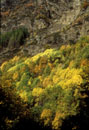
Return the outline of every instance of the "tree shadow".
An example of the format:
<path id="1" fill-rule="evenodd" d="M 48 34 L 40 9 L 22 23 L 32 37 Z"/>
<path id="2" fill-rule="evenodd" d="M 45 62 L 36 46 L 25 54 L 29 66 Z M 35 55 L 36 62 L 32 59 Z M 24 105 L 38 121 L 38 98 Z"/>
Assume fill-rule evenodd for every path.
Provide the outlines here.
<path id="1" fill-rule="evenodd" d="M 61 130 L 66 130 L 64 129 L 73 130 L 89 130 L 89 97 L 88 97 L 84 99 L 83 99 L 81 104 L 80 105 L 80 109 L 79 114 L 78 114 L 75 116 L 71 116 L 69 117 L 65 120 L 64 120 Z M 89 91 L 87 91 L 88 96 L 89 95 Z"/>
<path id="2" fill-rule="evenodd" d="M 37 129 L 40 130 L 52 130 L 48 127 L 43 127 L 43 125 L 36 122 L 31 119 L 31 114 L 30 116 L 29 110 L 30 109 L 26 108 L 23 106 L 27 104 L 20 103 L 20 100 L 17 96 L 17 98 L 15 97 L 15 100 L 13 96 L 15 96 L 14 94 L 11 90 L 11 93 L 9 90 L 9 92 L 5 90 L 5 91 L 3 90 L 1 86 L 0 87 L 0 130 L 31 130 L 29 129 L 33 130 Z M 27 112 L 27 113 L 24 117 L 24 114 L 22 113 Z M 15 121 L 11 123 L 9 122 L 10 120 Z M 7 123 L 6 121 L 7 118 Z M 26 110 L 28 109 L 28 111 Z M 19 116 L 19 120 L 18 118 Z"/>

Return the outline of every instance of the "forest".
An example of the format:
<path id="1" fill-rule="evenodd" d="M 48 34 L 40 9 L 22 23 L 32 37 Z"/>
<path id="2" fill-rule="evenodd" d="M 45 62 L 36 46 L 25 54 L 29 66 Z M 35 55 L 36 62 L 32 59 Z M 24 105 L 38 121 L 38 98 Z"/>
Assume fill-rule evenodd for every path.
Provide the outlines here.
<path id="1" fill-rule="evenodd" d="M 24 127 L 21 127 L 26 120 L 32 120 L 42 126 L 46 127 L 50 130 L 50 129 L 57 130 L 67 129 L 72 130 L 78 130 L 85 129 L 89 122 L 89 110 L 88 112 L 89 104 L 89 36 L 84 36 L 79 39 L 76 43 L 72 44 L 66 44 L 62 45 L 57 49 L 48 49 L 43 52 L 38 54 L 34 56 L 23 56 L 17 55 L 10 59 L 9 59 L 1 64 L 0 68 L 0 116 L 3 116 L 0 120 L 0 125 L 1 129 L 5 130 L 16 129 L 16 126 L 19 129 Z M 3 114 L 1 111 L 3 109 Z"/>

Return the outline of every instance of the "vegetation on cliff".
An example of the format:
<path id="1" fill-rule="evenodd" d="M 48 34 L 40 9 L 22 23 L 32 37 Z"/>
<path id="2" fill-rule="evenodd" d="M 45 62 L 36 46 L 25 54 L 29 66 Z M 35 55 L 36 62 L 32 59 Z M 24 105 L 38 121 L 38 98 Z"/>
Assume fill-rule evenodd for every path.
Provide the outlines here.
<path id="1" fill-rule="evenodd" d="M 16 29 L 14 29 L 11 31 L 6 32 L 4 33 L 0 33 L 0 48 L 4 47 L 5 48 L 9 46 L 10 47 L 14 47 L 12 48 L 16 47 L 20 47 L 19 46 L 24 44 L 25 39 L 28 35 L 28 30 L 24 27 L 20 27 Z"/>
<path id="2" fill-rule="evenodd" d="M 8 89 L 6 90 L 12 89 L 12 92 L 14 89 L 14 94 L 16 94 L 23 102 L 28 104 L 29 106 L 29 110 L 33 116 L 34 120 L 38 122 L 42 123 L 46 126 L 50 126 L 53 129 L 58 130 L 62 128 L 65 121 L 66 120 L 73 117 L 77 117 L 77 116 L 81 117 L 81 111 L 82 109 L 82 114 L 84 119 L 86 123 L 83 125 L 88 125 L 89 117 L 88 109 L 89 93 L 89 36 L 85 36 L 80 39 L 77 43 L 72 45 L 68 44 L 67 45 L 63 45 L 58 49 L 48 49 L 44 52 L 36 55 L 32 57 L 24 57 L 16 56 L 12 59 L 3 63 L 0 67 L 0 84 L 2 85 L 2 89 Z M 71 129 L 80 129 L 80 124 L 77 124 L 76 121 L 71 123 Z M 84 129 L 87 126 L 83 126 Z M 81 119 L 82 121 L 83 123 L 83 119 Z"/>

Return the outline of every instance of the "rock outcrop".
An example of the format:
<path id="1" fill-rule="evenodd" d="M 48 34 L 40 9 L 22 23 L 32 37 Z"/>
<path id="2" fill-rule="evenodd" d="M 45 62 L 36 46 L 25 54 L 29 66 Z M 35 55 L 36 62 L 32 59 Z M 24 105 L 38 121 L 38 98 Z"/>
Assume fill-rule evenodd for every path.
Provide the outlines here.
<path id="1" fill-rule="evenodd" d="M 26 41 L 27 45 L 24 48 L 29 51 L 29 55 L 37 53 L 46 49 L 47 48 L 53 47 L 57 47 L 61 45 L 62 44 L 72 43 L 72 44 L 76 42 L 81 36 L 85 35 L 89 35 L 89 1 L 87 0 L 42 0 L 1 0 L 1 31 L 2 33 L 7 31 L 12 30 L 15 28 L 17 28 L 20 26 L 25 26 L 28 30 L 30 35 L 28 39 Z M 32 50 L 32 47 L 33 48 L 35 49 Z M 34 50 L 36 50 L 35 53 L 34 52 Z M 31 49 L 30 48 L 31 45 Z"/>

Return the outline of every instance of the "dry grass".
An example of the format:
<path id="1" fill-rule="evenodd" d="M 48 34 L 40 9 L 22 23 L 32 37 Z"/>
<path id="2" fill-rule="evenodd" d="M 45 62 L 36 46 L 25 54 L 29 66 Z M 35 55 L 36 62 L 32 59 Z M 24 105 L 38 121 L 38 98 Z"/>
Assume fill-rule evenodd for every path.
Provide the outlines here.
<path id="1" fill-rule="evenodd" d="M 10 11 L 9 10 L 5 12 L 1 12 L 1 16 L 4 17 L 10 16 L 9 15 Z"/>
<path id="2" fill-rule="evenodd" d="M 31 7 L 35 5 L 33 3 L 29 3 L 24 6 L 26 7 Z"/>

